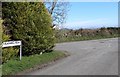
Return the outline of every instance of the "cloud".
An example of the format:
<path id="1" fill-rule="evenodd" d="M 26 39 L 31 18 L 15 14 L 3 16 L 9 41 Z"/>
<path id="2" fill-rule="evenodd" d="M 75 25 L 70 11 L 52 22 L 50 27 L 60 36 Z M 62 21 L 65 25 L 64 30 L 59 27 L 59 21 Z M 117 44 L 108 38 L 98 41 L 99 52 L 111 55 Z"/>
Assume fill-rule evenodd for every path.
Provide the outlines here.
<path id="1" fill-rule="evenodd" d="M 100 18 L 98 19 L 91 20 L 81 21 L 75 21 L 64 24 L 62 27 L 65 28 L 75 29 L 80 28 L 93 28 L 102 27 L 108 25 L 110 25 L 110 23 L 106 22 L 110 20 L 111 19 L 104 18 Z"/>

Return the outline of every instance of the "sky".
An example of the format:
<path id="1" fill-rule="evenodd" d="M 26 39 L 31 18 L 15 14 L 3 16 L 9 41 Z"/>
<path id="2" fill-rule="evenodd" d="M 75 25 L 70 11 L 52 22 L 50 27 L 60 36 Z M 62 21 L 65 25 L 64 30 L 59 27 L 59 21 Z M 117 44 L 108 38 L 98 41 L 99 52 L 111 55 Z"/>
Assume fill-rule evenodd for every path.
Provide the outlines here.
<path id="1" fill-rule="evenodd" d="M 113 26 L 117 27 L 118 25 L 118 2 L 70 2 L 70 6 L 68 14 L 66 21 L 67 22 L 60 27 L 65 28 L 74 29 L 85 28 L 92 28 L 107 27 L 115 27 Z"/>

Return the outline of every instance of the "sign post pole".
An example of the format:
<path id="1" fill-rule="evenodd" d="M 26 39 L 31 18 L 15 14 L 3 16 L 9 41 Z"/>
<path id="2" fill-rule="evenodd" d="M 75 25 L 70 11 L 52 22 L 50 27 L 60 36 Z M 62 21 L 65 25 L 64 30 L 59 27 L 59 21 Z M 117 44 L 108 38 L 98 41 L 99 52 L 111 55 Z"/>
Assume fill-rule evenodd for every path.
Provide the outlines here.
<path id="1" fill-rule="evenodd" d="M 20 47 L 20 61 L 22 57 L 22 44 Z"/>

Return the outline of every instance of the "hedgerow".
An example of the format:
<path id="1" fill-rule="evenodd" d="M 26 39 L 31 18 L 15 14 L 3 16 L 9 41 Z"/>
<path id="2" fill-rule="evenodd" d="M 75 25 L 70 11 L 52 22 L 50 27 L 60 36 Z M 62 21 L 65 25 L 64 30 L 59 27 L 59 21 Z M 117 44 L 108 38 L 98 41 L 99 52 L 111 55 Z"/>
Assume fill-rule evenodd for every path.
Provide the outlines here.
<path id="1" fill-rule="evenodd" d="M 53 30 L 51 26 L 52 26 L 52 21 L 51 17 L 45 7 L 43 3 L 41 2 L 3 2 L 2 7 L 3 17 L 4 21 L 5 19 L 4 24 L 7 28 L 9 32 L 7 32 L 11 35 L 11 39 L 14 40 L 22 40 L 23 48 L 23 55 L 28 55 L 39 54 L 39 53 L 44 51 L 48 51 L 52 49 L 54 45 L 54 35 Z"/>

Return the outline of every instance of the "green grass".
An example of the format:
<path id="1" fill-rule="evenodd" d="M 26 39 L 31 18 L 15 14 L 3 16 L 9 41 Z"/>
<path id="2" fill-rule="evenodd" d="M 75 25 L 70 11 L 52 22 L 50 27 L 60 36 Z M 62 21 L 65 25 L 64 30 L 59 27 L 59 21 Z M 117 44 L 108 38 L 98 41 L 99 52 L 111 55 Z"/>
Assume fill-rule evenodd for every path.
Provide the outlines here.
<path id="1" fill-rule="evenodd" d="M 0 77 L 2 76 L 2 65 L 0 65 Z"/>
<path id="2" fill-rule="evenodd" d="M 120 37 L 119 35 L 114 35 L 104 36 L 96 35 L 95 37 L 91 36 L 81 36 L 83 37 L 79 36 L 75 36 L 67 37 L 63 37 L 59 39 L 57 39 L 57 43 L 68 42 L 78 41 L 91 40 L 99 39 L 112 38 Z"/>
<path id="3" fill-rule="evenodd" d="M 54 52 L 47 53 L 41 54 L 43 55 L 38 55 L 38 54 L 27 57 L 22 57 L 22 59 L 20 62 L 19 58 L 10 60 L 6 63 L 5 62 L 2 66 L 2 75 L 13 75 L 17 73 L 25 70 L 28 69 L 35 67 L 35 66 L 50 62 L 58 58 L 63 57 L 66 55 L 62 52 L 52 51 Z"/>

